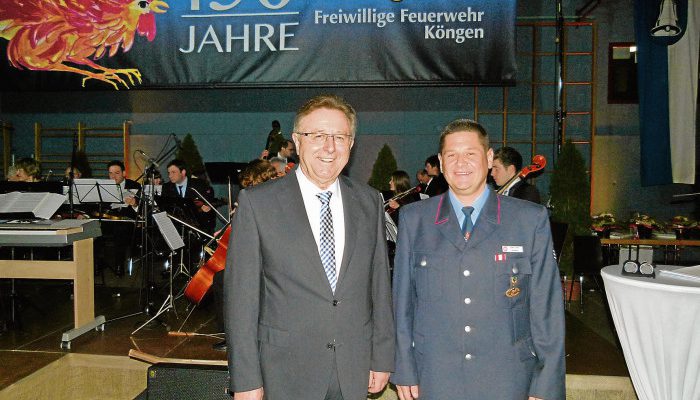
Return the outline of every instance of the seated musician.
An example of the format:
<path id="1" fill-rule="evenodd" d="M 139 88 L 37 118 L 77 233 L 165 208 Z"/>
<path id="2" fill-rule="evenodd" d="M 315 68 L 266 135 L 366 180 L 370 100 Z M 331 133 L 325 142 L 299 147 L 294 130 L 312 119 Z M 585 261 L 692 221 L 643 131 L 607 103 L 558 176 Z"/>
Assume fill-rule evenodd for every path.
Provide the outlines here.
<path id="1" fill-rule="evenodd" d="M 8 181 L 23 182 L 37 182 L 41 181 L 41 167 L 39 162 L 31 158 L 22 158 L 16 162 L 12 169 L 13 173 L 8 175 Z"/>
<path id="2" fill-rule="evenodd" d="M 131 194 L 124 194 L 124 204 L 113 204 L 111 210 L 105 213 L 100 213 L 100 217 L 106 217 L 101 225 L 103 235 L 95 248 L 95 255 L 101 265 L 112 268 L 117 276 L 123 275 L 126 263 L 130 257 L 135 229 L 135 224 L 129 222 L 136 219 L 137 215 L 136 209 L 138 200 Z M 112 160 L 107 165 L 109 178 L 121 187 L 122 193 L 140 190 L 141 185 L 130 179 L 126 178 L 124 162 L 118 160 Z M 112 222 L 109 220 L 121 220 Z"/>
<path id="3" fill-rule="evenodd" d="M 273 167 L 271 163 L 266 160 L 257 159 L 252 161 L 240 172 L 238 177 L 240 185 L 242 189 L 253 186 L 278 177 L 277 170 Z M 223 270 L 214 275 L 212 290 L 214 298 L 214 303 L 216 310 L 216 316 L 217 329 L 222 333 L 224 329 L 223 310 Z M 212 345 L 214 350 L 225 351 L 227 348 L 225 340 Z"/>
<path id="4" fill-rule="evenodd" d="M 175 159 L 169 163 L 167 167 L 169 182 L 164 183 L 162 187 L 162 197 L 179 197 L 194 200 L 196 207 L 196 220 L 198 228 L 208 233 L 214 232 L 216 221 L 216 216 L 215 211 L 199 196 L 203 196 L 210 204 L 214 198 L 214 192 L 210 185 L 205 181 L 188 175 L 187 166 L 183 160 Z"/>
<path id="5" fill-rule="evenodd" d="M 503 147 L 494 152 L 493 162 L 493 166 L 490 173 L 499 189 L 505 185 L 522 170 L 523 165 L 523 161 L 522 157 L 518 151 L 511 147 Z M 539 204 L 541 203 L 540 195 L 538 189 L 524 180 L 519 180 L 506 189 L 502 194 L 508 196 L 526 200 Z"/>

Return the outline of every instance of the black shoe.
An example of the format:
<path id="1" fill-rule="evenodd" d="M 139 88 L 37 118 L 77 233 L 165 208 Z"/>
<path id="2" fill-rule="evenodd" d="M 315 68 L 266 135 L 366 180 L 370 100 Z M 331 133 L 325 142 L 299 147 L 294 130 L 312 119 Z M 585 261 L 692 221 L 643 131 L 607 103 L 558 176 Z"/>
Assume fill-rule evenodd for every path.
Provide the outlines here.
<path id="1" fill-rule="evenodd" d="M 213 350 L 220 351 L 227 351 L 227 344 L 225 340 L 220 341 L 212 345 Z"/>

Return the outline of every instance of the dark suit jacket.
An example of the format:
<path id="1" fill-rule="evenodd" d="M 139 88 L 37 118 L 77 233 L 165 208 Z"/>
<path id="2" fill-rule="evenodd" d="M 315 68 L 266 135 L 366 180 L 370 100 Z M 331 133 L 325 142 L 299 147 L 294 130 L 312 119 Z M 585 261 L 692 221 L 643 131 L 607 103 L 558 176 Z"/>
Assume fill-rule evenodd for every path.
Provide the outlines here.
<path id="1" fill-rule="evenodd" d="M 330 288 L 307 217 L 296 173 L 240 191 L 238 199 L 238 209 L 234 216 L 226 264 L 224 302 L 226 335 L 232 391 L 239 392 L 264 387 L 265 399 L 324 400 L 335 359 L 344 400 L 366 400 L 369 371 L 392 371 L 394 364 L 394 327 L 391 307 L 390 280 L 384 234 L 384 214 L 380 194 L 368 186 L 339 176 L 344 211 L 345 233 L 344 253 L 335 295 Z"/>
<path id="2" fill-rule="evenodd" d="M 196 194 L 195 190 L 203 196 L 211 203 L 214 199 L 214 193 L 212 188 L 205 181 L 189 176 L 184 198 L 191 199 L 200 198 L 200 196 Z M 213 233 L 216 222 L 216 216 L 214 210 L 207 212 L 196 212 L 195 216 L 200 228 L 209 233 Z M 162 191 L 161 195 L 164 197 L 181 197 L 178 190 L 177 185 L 171 182 L 165 182 L 162 187 Z"/>
<path id="3" fill-rule="evenodd" d="M 394 306 L 397 328 L 397 347 L 396 370 L 391 379 L 395 384 L 420 386 L 421 400 L 474 399 L 525 400 L 529 395 L 545 399 L 564 399 L 565 366 L 564 361 L 564 311 L 558 269 L 552 251 L 552 241 L 546 209 L 539 205 L 490 192 L 469 240 L 465 242 L 447 194 L 409 205 L 402 209 L 394 271 Z M 505 295 L 514 280 L 520 291 L 514 296 Z"/>
<path id="4" fill-rule="evenodd" d="M 424 193 L 430 197 L 432 197 L 446 192 L 449 186 L 445 179 L 443 174 L 441 172 L 439 175 L 433 178 L 427 186 Z"/>
<path id="5" fill-rule="evenodd" d="M 514 197 L 520 199 L 527 200 L 541 205 L 541 200 L 539 192 L 537 188 L 526 181 L 522 180 L 512 186 L 509 192 L 509 196 Z"/>

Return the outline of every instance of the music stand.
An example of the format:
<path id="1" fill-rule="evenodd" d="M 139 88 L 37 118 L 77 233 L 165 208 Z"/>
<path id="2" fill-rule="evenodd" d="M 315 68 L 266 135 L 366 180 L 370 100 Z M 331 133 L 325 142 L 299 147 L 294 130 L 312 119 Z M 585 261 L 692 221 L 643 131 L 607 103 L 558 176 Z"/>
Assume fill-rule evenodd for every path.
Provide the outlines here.
<path id="1" fill-rule="evenodd" d="M 205 170 L 212 184 L 227 184 L 228 188 L 229 220 L 233 210 L 232 198 L 233 196 L 232 184 L 240 185 L 238 177 L 239 174 L 249 163 L 233 162 L 209 162 L 205 164 Z"/>
<path id="2" fill-rule="evenodd" d="M 74 200 L 77 200 L 81 203 L 123 203 L 124 201 L 123 194 L 120 186 L 114 181 L 110 179 L 102 179 L 82 178 L 80 179 L 75 179 L 73 183 Z"/>
<path id="3" fill-rule="evenodd" d="M 174 225 L 168 216 L 166 212 L 161 212 L 152 215 L 153 219 L 169 247 L 171 251 L 169 256 L 171 268 L 169 268 L 169 293 L 165 300 L 157 312 L 149 319 L 132 332 L 133 335 L 158 317 L 170 309 L 175 309 L 174 305 L 173 286 L 173 279 L 172 256 L 175 251 L 185 246 L 185 244 Z"/>

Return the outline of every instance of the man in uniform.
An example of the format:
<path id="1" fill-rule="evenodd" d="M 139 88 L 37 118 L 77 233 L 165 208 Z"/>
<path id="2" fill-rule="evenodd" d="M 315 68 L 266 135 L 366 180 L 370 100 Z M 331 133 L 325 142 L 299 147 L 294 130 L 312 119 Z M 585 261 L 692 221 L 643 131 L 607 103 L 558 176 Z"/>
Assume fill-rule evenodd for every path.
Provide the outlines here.
<path id="1" fill-rule="evenodd" d="M 477 122 L 457 119 L 446 127 L 440 139 L 440 163 L 450 189 L 446 193 L 405 207 L 401 214 L 394 274 L 394 306 L 397 329 L 396 371 L 390 380 L 397 385 L 401 400 L 484 399 L 565 399 L 564 336 L 564 313 L 559 275 L 553 252 L 547 209 L 533 203 L 498 195 L 487 187 L 486 178 L 493 159 L 486 132 Z"/>

